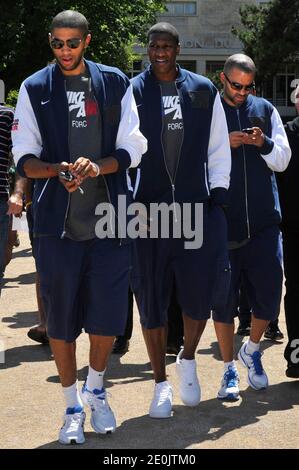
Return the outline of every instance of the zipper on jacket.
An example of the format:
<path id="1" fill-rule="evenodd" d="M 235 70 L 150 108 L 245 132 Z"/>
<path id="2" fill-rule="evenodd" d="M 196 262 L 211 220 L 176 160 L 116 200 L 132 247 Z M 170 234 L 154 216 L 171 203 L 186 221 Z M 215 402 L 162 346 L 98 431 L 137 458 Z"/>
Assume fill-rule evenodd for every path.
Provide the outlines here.
<path id="1" fill-rule="evenodd" d="M 163 101 L 162 88 L 160 84 L 159 84 L 161 96 L 162 110 L 162 125 L 161 129 L 160 138 L 163 155 L 164 162 L 166 170 L 167 173 L 169 178 L 172 190 L 172 196 L 174 207 L 174 215 L 176 224 L 178 222 L 176 209 L 175 194 L 175 181 L 181 155 L 181 150 L 183 142 L 184 136 L 184 126 L 183 129 L 183 134 L 181 142 L 179 151 L 179 155 L 173 179 L 172 177 L 167 166 L 164 149 L 163 142 L 164 119 L 164 112 Z M 176 83 L 175 82 L 175 86 L 179 97 L 180 97 L 180 95 L 178 91 Z"/>
<path id="2" fill-rule="evenodd" d="M 245 149 L 244 144 L 242 144 L 243 160 L 244 173 L 245 187 L 245 200 L 246 212 L 246 216 L 247 230 L 248 238 L 251 238 L 250 229 L 249 217 L 248 204 L 248 192 L 247 177 L 246 158 L 245 153 Z M 236 110 L 239 124 L 240 130 L 241 132 L 242 130 L 242 128 L 240 120 L 239 109 Z"/>
<path id="3" fill-rule="evenodd" d="M 37 200 L 37 203 L 39 203 L 47 186 L 49 182 L 50 178 L 48 178 L 44 185 L 40 194 Z"/>
<path id="4" fill-rule="evenodd" d="M 118 221 L 118 217 L 115 210 L 113 205 L 111 201 L 111 198 L 110 193 L 106 179 L 104 175 L 101 175 L 103 178 L 106 188 L 109 202 L 110 206 L 113 209 L 110 209 L 110 214 L 109 220 L 110 218 L 110 224 L 111 232 L 114 236 L 115 234 L 115 233 L 113 229 L 112 221 L 112 217 L 113 213 L 114 213 L 116 220 L 117 221 Z M 120 247 L 122 245 L 121 228 L 119 225 L 120 233 L 119 243 Z"/>
<path id="5" fill-rule="evenodd" d="M 70 194 L 68 191 L 68 199 L 67 206 L 64 218 L 63 228 L 61 236 L 61 240 L 62 239 L 64 238 L 66 233 L 66 229 L 65 229 L 68 212 L 70 204 Z M 68 129 L 68 149 L 70 149 L 69 134 L 69 109 L 67 95 L 66 84 L 66 80 L 64 80 L 64 85 L 67 103 Z M 69 151 L 70 153 L 70 150 Z M 69 156 L 70 158 L 70 155 Z"/>

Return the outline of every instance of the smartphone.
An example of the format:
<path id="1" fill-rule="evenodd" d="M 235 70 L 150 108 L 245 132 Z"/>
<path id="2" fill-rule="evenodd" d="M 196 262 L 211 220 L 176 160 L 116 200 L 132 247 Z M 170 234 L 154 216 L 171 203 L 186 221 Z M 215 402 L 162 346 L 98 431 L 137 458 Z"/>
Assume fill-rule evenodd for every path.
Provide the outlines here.
<path id="1" fill-rule="evenodd" d="M 246 129 L 242 129 L 242 132 L 249 134 L 253 134 L 254 130 L 253 128 L 244 128 Z"/>
<path id="2" fill-rule="evenodd" d="M 60 177 L 67 181 L 71 182 L 74 178 L 74 176 L 67 170 L 65 171 L 60 171 Z"/>

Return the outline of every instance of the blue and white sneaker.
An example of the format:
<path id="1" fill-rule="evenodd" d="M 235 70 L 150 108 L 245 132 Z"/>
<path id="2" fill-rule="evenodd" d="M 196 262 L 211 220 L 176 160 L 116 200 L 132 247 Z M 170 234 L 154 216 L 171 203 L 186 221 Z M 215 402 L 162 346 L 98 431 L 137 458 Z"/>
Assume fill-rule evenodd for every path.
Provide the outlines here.
<path id="1" fill-rule="evenodd" d="M 64 421 L 63 425 L 60 430 L 59 435 L 59 442 L 62 444 L 82 444 L 85 442 L 84 431 L 84 424 L 86 415 L 82 408 L 67 408 L 66 413 L 64 416 Z"/>
<path id="2" fill-rule="evenodd" d="M 84 384 L 82 390 L 81 394 L 83 402 L 89 406 L 91 410 L 91 419 L 90 423 L 95 432 L 102 434 L 110 434 L 114 432 L 116 428 L 116 421 L 113 412 L 108 404 L 107 393 L 104 388 L 91 391 L 86 388 L 86 384 Z"/>
<path id="3" fill-rule="evenodd" d="M 216 398 L 231 401 L 236 401 L 240 399 L 239 390 L 239 375 L 237 370 L 234 366 L 229 366 L 227 371 L 224 374 L 222 379 L 221 386 L 220 390 L 219 390 Z"/>
<path id="4" fill-rule="evenodd" d="M 238 358 L 242 365 L 247 368 L 248 372 L 247 382 L 253 389 L 258 390 L 264 389 L 268 387 L 268 378 L 266 373 L 263 368 L 261 360 L 262 353 L 260 351 L 256 351 L 252 354 L 247 353 L 247 341 L 242 346 L 238 354 Z"/>

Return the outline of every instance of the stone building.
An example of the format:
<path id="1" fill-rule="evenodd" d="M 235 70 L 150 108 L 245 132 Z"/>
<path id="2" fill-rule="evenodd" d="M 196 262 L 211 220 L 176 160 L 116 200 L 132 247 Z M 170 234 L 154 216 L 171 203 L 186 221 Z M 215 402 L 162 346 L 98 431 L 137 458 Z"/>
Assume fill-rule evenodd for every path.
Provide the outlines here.
<path id="1" fill-rule="evenodd" d="M 260 0 L 249 0 L 245 1 L 235 0 L 208 0 L 186 1 L 173 0 L 166 3 L 167 11 L 158 17 L 156 21 L 166 21 L 171 23 L 179 30 L 181 43 L 181 53 L 178 61 L 182 66 L 199 74 L 214 73 L 222 68 L 227 57 L 231 55 L 242 51 L 242 43 L 231 32 L 232 26 L 241 26 L 239 7 L 245 4 L 259 4 L 268 2 Z M 291 100 L 291 94 L 299 80 L 295 80 L 299 75 L 299 68 L 291 65 L 284 65 L 277 75 L 264 86 L 263 95 L 276 106 L 282 116 L 291 116 L 295 114 L 294 106 Z M 141 60 L 135 62 L 133 74 L 138 73 L 149 64 L 145 48 L 136 47 L 136 52 L 140 54 Z"/>

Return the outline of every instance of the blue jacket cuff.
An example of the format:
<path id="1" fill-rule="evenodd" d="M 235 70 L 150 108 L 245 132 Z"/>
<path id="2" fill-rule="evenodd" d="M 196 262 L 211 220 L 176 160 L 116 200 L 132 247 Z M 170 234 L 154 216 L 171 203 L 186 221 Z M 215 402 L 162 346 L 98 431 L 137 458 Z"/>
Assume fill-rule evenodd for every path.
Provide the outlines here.
<path id="1" fill-rule="evenodd" d="M 212 203 L 216 205 L 227 206 L 228 204 L 228 192 L 225 188 L 221 187 L 216 187 L 218 188 L 213 188 L 210 192 Z"/>
<path id="2" fill-rule="evenodd" d="M 270 153 L 273 149 L 274 145 L 274 141 L 268 137 L 269 136 L 264 135 L 264 143 L 262 147 L 260 148 L 260 152 L 262 155 L 266 155 Z"/>
<path id="3" fill-rule="evenodd" d="M 17 171 L 21 177 L 27 177 L 26 173 L 24 171 L 24 164 L 25 164 L 27 160 L 29 160 L 33 158 L 37 159 L 37 157 L 35 155 L 31 154 L 27 154 L 23 156 L 19 159 L 19 160 L 17 164 Z"/>
<path id="4" fill-rule="evenodd" d="M 131 158 L 129 154 L 126 150 L 122 149 L 119 149 L 117 150 L 110 155 L 115 158 L 118 162 L 119 167 L 119 171 L 124 170 L 130 167 L 131 163 Z"/>

